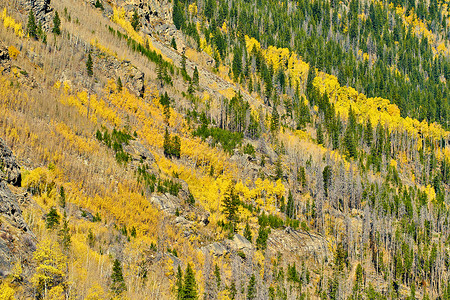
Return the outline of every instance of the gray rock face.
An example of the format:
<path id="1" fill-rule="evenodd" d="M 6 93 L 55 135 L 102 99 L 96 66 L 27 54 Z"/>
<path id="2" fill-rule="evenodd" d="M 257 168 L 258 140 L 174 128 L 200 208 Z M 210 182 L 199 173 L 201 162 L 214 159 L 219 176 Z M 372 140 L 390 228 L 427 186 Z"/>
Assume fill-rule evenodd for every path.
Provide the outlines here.
<path id="1" fill-rule="evenodd" d="M 0 71 L 2 71 L 2 73 L 9 72 L 11 67 L 10 63 L 10 59 L 9 52 L 7 47 L 0 43 Z"/>
<path id="2" fill-rule="evenodd" d="M 2 163 L 4 176 L 0 177 L 0 278 L 9 274 L 14 264 L 20 260 L 26 260 L 35 249 L 35 238 L 24 219 L 18 201 L 18 197 L 12 193 L 7 184 L 7 180 L 12 183 L 20 182 L 20 174 L 18 165 L 11 151 L 0 138 L 0 162 Z"/>
<path id="3" fill-rule="evenodd" d="M 16 161 L 16 160 L 11 150 L 7 146 L 5 142 L 0 138 L 0 179 L 6 180 L 7 182 L 16 186 L 21 186 L 21 177 L 20 168 Z"/>
<path id="4" fill-rule="evenodd" d="M 27 0 L 26 4 L 28 9 L 32 9 L 35 15 L 37 25 L 40 21 L 41 22 L 44 29 L 48 29 L 49 27 L 49 23 L 52 19 L 52 18 L 51 14 L 52 10 L 50 6 L 50 0 Z"/>

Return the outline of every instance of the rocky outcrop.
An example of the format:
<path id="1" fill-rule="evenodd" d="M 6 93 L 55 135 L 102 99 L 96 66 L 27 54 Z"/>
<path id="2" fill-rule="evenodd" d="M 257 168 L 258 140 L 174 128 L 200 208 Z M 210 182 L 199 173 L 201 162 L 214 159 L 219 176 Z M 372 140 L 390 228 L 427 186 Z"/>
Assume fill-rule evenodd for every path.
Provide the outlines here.
<path id="1" fill-rule="evenodd" d="M 37 25 L 40 21 L 44 29 L 49 29 L 49 24 L 53 17 L 51 13 L 52 12 L 52 8 L 50 6 L 50 0 L 27 0 L 25 4 L 28 10 L 32 9 L 34 13 Z"/>
<path id="2" fill-rule="evenodd" d="M 21 209 L 19 205 L 18 198 L 11 190 L 8 186 L 6 182 L 16 183 L 20 183 L 20 174 L 18 165 L 10 150 L 0 138 L 0 162 L 2 163 L 4 176 L 0 178 L 0 278 L 8 275 L 16 262 L 25 263 L 31 257 L 31 253 L 35 250 L 35 238 L 23 218 Z"/>
<path id="3" fill-rule="evenodd" d="M 15 157 L 10 149 L 2 139 L 0 139 L 0 178 L 13 185 L 17 186 L 21 186 L 21 177 L 20 168 L 16 161 Z"/>
<path id="4" fill-rule="evenodd" d="M 0 72 L 5 73 L 10 71 L 11 67 L 10 58 L 8 48 L 1 43 L 0 44 Z"/>

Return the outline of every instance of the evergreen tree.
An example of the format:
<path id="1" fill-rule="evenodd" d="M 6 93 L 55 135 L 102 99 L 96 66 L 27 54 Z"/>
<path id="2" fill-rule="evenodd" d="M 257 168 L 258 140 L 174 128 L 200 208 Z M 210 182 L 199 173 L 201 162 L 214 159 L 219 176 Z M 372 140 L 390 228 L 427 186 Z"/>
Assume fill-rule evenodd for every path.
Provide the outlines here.
<path id="1" fill-rule="evenodd" d="M 253 273 L 252 275 L 249 282 L 247 289 L 247 300 L 252 300 L 256 298 L 256 281 L 255 276 Z"/>
<path id="2" fill-rule="evenodd" d="M 327 165 L 324 169 L 322 173 L 323 177 L 323 185 L 324 189 L 325 197 L 328 197 L 328 188 L 331 184 L 332 171 L 330 166 Z"/>
<path id="3" fill-rule="evenodd" d="M 275 105 L 273 107 L 271 119 L 271 125 L 270 127 L 272 132 L 278 131 L 279 127 L 279 115 Z"/>
<path id="4" fill-rule="evenodd" d="M 243 234 L 246 239 L 251 242 L 252 242 L 252 233 L 248 222 L 247 222 L 245 227 L 244 230 Z"/>
<path id="5" fill-rule="evenodd" d="M 94 76 L 93 75 L 93 63 L 91 54 L 89 52 L 87 61 L 86 63 L 87 75 L 90 77 Z"/>
<path id="6" fill-rule="evenodd" d="M 55 15 L 53 19 L 53 27 L 52 32 L 57 35 L 60 35 L 61 33 L 60 24 L 61 26 L 61 21 L 59 15 L 57 11 L 55 11 Z"/>
<path id="7" fill-rule="evenodd" d="M 70 230 L 68 226 L 68 222 L 66 213 L 64 211 L 64 217 L 63 226 L 60 230 L 59 232 L 60 242 L 64 249 L 67 250 L 68 250 L 71 244 L 71 239 Z"/>
<path id="8" fill-rule="evenodd" d="M 286 214 L 290 219 L 294 219 L 295 217 L 295 209 L 293 196 L 291 190 L 289 190 L 288 201 L 286 207 Z"/>
<path id="9" fill-rule="evenodd" d="M 172 152 L 171 138 L 167 128 L 166 128 L 165 132 L 163 145 L 164 155 L 167 156 L 171 156 Z"/>
<path id="10" fill-rule="evenodd" d="M 122 91 L 123 87 L 122 82 L 120 77 L 118 77 L 117 82 L 117 91 L 120 92 Z"/>
<path id="11" fill-rule="evenodd" d="M 268 236 L 270 232 L 270 228 L 265 228 L 264 226 L 260 226 L 258 232 L 258 236 L 256 240 L 256 245 L 258 250 L 265 250 L 267 247 L 267 242 Z"/>
<path id="12" fill-rule="evenodd" d="M 317 125 L 316 138 L 318 144 L 323 144 L 324 142 L 324 140 L 322 128 L 321 124 L 320 123 Z"/>
<path id="13" fill-rule="evenodd" d="M 138 14 L 136 9 L 135 8 L 134 13 L 132 17 L 131 24 L 134 30 L 137 31 L 138 31 L 141 25 L 140 22 L 140 18 Z"/>
<path id="14" fill-rule="evenodd" d="M 371 147 L 373 136 L 373 130 L 372 125 L 369 117 L 368 120 L 366 124 L 366 127 L 364 133 L 364 138 L 366 143 L 368 147 Z"/>
<path id="15" fill-rule="evenodd" d="M 185 271 L 184 279 L 183 283 L 181 299 L 185 300 L 194 299 L 198 299 L 197 290 L 197 286 L 195 278 L 195 275 L 190 263 L 189 262 Z"/>
<path id="16" fill-rule="evenodd" d="M 172 37 L 171 43 L 171 47 L 176 50 L 177 50 L 177 45 L 175 39 L 175 37 Z"/>
<path id="17" fill-rule="evenodd" d="M 183 287 L 183 279 L 181 267 L 182 266 L 178 265 L 176 279 L 176 286 L 177 300 L 181 300 L 182 299 Z"/>
<path id="18" fill-rule="evenodd" d="M 235 232 L 237 223 L 239 218 L 237 212 L 238 212 L 239 198 L 237 194 L 235 192 L 233 186 L 231 186 L 227 192 L 225 196 L 222 204 L 223 210 L 222 210 L 226 217 L 231 227 L 230 230 L 231 232 Z"/>
<path id="19" fill-rule="evenodd" d="M 196 65 L 193 73 L 193 77 L 192 81 L 194 86 L 198 89 L 199 85 L 199 73 L 197 67 Z"/>
<path id="20" fill-rule="evenodd" d="M 60 217 L 55 208 L 53 207 L 52 207 L 46 217 L 46 226 L 48 229 L 52 229 L 59 225 L 59 221 Z"/>
<path id="21" fill-rule="evenodd" d="M 172 142 L 172 154 L 174 157 L 179 159 L 181 156 L 181 142 L 180 137 L 176 135 L 176 136 L 173 137 Z"/>
<path id="22" fill-rule="evenodd" d="M 104 8 L 102 2 L 100 0 L 96 0 L 95 5 L 93 5 L 97 8 L 100 8 L 102 11 Z"/>
<path id="23" fill-rule="evenodd" d="M 281 155 L 279 155 L 276 162 L 275 167 L 275 180 L 282 179 L 283 177 L 283 171 L 282 164 Z"/>
<path id="24" fill-rule="evenodd" d="M 236 81 L 239 77 L 242 71 L 242 60 L 240 48 L 236 47 L 234 52 L 232 64 L 232 67 L 234 79 Z"/>
<path id="25" fill-rule="evenodd" d="M 124 280 L 122 268 L 121 263 L 118 259 L 114 259 L 111 277 L 112 284 L 111 282 L 111 289 L 114 294 L 118 295 L 127 290 L 127 288 Z"/>
<path id="26" fill-rule="evenodd" d="M 37 39 L 37 27 L 33 10 L 31 9 L 30 9 L 28 17 L 27 29 L 28 35 L 32 38 Z"/>
<path id="27" fill-rule="evenodd" d="M 184 24 L 184 18 L 182 5 L 179 0 L 174 0 L 173 13 L 172 17 L 173 19 L 174 24 L 178 30 L 182 28 Z"/>
<path id="28" fill-rule="evenodd" d="M 60 206 L 63 208 L 65 208 L 66 204 L 66 198 L 65 191 L 63 186 L 61 186 L 60 189 Z"/>

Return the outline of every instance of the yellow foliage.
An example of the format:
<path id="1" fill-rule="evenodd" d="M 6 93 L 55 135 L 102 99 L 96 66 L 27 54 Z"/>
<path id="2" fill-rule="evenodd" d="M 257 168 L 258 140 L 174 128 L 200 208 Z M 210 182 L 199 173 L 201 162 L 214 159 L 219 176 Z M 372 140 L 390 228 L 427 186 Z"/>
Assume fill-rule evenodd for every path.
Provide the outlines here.
<path id="1" fill-rule="evenodd" d="M 107 298 L 105 296 L 105 294 L 103 288 L 97 283 L 95 283 L 89 290 L 86 300 L 99 300 Z"/>
<path id="2" fill-rule="evenodd" d="M 10 58 L 14 60 L 17 59 L 17 58 L 20 53 L 20 52 L 17 48 L 12 45 L 9 48 L 8 46 L 8 50 Z"/>
<path id="3" fill-rule="evenodd" d="M 9 286 L 10 285 L 5 282 L 0 285 L 0 299 L 5 300 L 14 300 L 15 298 L 14 299 L 15 290 Z"/>
<path id="4" fill-rule="evenodd" d="M 7 15 L 7 12 L 5 7 L 0 15 L 0 18 L 3 22 L 3 24 L 6 29 L 11 28 L 14 30 L 15 35 L 21 38 L 24 37 L 24 33 L 22 28 L 22 24 L 18 22 L 15 21 L 15 19 Z"/>
<path id="5" fill-rule="evenodd" d="M 117 53 L 112 51 L 112 50 L 107 47 L 106 47 L 99 43 L 98 39 L 97 38 L 90 40 L 91 45 L 95 47 L 101 51 L 102 52 L 109 55 L 117 58 Z"/>
<path id="6" fill-rule="evenodd" d="M 67 260 L 65 256 L 62 252 L 58 244 L 48 239 L 44 239 L 37 245 L 37 249 L 34 253 L 33 258 L 34 261 L 37 265 L 36 272 L 31 279 L 31 281 L 34 287 L 41 291 L 45 288 L 50 287 L 53 285 L 58 284 L 65 275 L 66 267 Z M 59 290 L 55 290 L 55 295 L 57 291 Z"/>
<path id="7" fill-rule="evenodd" d="M 192 16 L 196 16 L 197 14 L 197 5 L 195 1 L 194 3 L 190 4 L 188 8 L 189 11 Z"/>

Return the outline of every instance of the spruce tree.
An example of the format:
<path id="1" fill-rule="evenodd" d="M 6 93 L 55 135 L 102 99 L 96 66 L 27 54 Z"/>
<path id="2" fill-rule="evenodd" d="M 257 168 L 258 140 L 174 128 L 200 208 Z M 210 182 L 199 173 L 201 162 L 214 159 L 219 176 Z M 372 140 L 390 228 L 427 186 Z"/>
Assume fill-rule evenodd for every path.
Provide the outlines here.
<path id="1" fill-rule="evenodd" d="M 181 267 L 182 266 L 178 265 L 176 279 L 176 288 L 177 300 L 181 300 L 182 299 L 183 287 L 183 279 Z"/>
<path id="2" fill-rule="evenodd" d="M 60 217 L 55 208 L 53 207 L 52 207 L 46 217 L 46 226 L 48 229 L 52 229 L 59 225 L 59 221 Z"/>
<path id="3" fill-rule="evenodd" d="M 60 35 L 61 33 L 60 27 L 61 23 L 61 21 L 58 13 L 56 10 L 53 20 L 53 27 L 52 32 L 57 35 Z"/>
<path id="4" fill-rule="evenodd" d="M 195 88 L 198 88 L 199 86 L 199 73 L 197 67 L 196 65 L 193 73 L 193 77 L 192 81 Z"/>
<path id="5" fill-rule="evenodd" d="M 279 115 L 275 105 L 274 104 L 272 112 L 271 123 L 270 127 L 272 132 L 274 132 L 278 130 L 279 128 Z"/>
<path id="6" fill-rule="evenodd" d="M 317 126 L 316 136 L 316 140 L 318 144 L 323 144 L 324 140 L 322 128 L 321 124 L 319 123 Z"/>
<path id="7" fill-rule="evenodd" d="M 111 279 L 112 283 L 111 284 L 111 289 L 114 294 L 118 295 L 127 290 L 127 288 L 124 280 L 122 268 L 120 261 L 117 259 L 115 259 L 113 265 L 112 273 L 111 275 Z"/>
<path id="8" fill-rule="evenodd" d="M 324 189 L 325 197 L 328 197 L 328 188 L 331 184 L 332 171 L 330 166 L 327 165 L 324 169 L 322 174 L 323 176 L 323 185 Z"/>
<path id="9" fill-rule="evenodd" d="M 93 75 L 93 63 L 91 54 L 89 52 L 88 58 L 86 63 L 87 75 L 90 77 L 94 76 Z"/>
<path id="10" fill-rule="evenodd" d="M 275 167 L 275 180 L 282 179 L 283 177 L 283 173 L 282 164 L 281 155 L 279 155 L 276 162 Z"/>
<path id="11" fill-rule="evenodd" d="M 175 37 L 172 37 L 171 43 L 171 47 L 176 50 L 177 50 L 177 45 L 175 39 Z"/>
<path id="12" fill-rule="evenodd" d="M 247 289 L 247 300 L 252 300 L 256 298 L 256 281 L 255 276 L 253 273 L 249 281 L 249 283 Z"/>
<path id="13" fill-rule="evenodd" d="M 123 85 L 120 77 L 118 77 L 117 82 L 117 91 L 120 92 L 122 91 L 123 87 Z"/>
<path id="14" fill-rule="evenodd" d="M 178 30 L 182 28 L 184 23 L 184 19 L 182 7 L 182 4 L 180 4 L 179 0 L 174 0 L 173 13 L 173 20 L 174 24 Z"/>
<path id="15" fill-rule="evenodd" d="M 243 232 L 244 237 L 249 241 L 252 242 L 252 233 L 248 222 L 247 222 Z"/>
<path id="16" fill-rule="evenodd" d="M 37 39 L 37 27 L 33 10 L 31 9 L 28 16 L 27 30 L 28 34 L 31 38 Z"/>
<path id="17" fill-rule="evenodd" d="M 170 157 L 172 154 L 172 147 L 171 138 L 167 128 L 166 128 L 163 145 L 164 155 Z"/>
<path id="18" fill-rule="evenodd" d="M 132 17 L 131 24 L 133 28 L 135 31 L 139 30 L 140 26 L 141 26 L 140 21 L 140 19 L 136 9 L 135 8 L 134 13 Z"/>
<path id="19" fill-rule="evenodd" d="M 188 263 L 185 273 L 183 283 L 181 299 L 185 300 L 194 299 L 198 299 L 197 290 L 197 286 L 195 278 L 195 275 L 190 263 Z"/>
<path id="20" fill-rule="evenodd" d="M 295 216 L 295 212 L 294 201 L 293 196 L 291 190 L 289 190 L 288 201 L 286 207 L 286 214 L 289 218 L 293 219 Z"/>
<path id="21" fill-rule="evenodd" d="M 231 232 L 235 232 L 236 226 L 237 223 L 239 218 L 237 212 L 238 212 L 239 198 L 237 194 L 235 192 L 233 187 L 231 186 L 227 192 L 224 198 L 222 206 L 223 206 L 223 213 L 225 214 L 226 218 L 231 226 L 230 230 Z"/>

